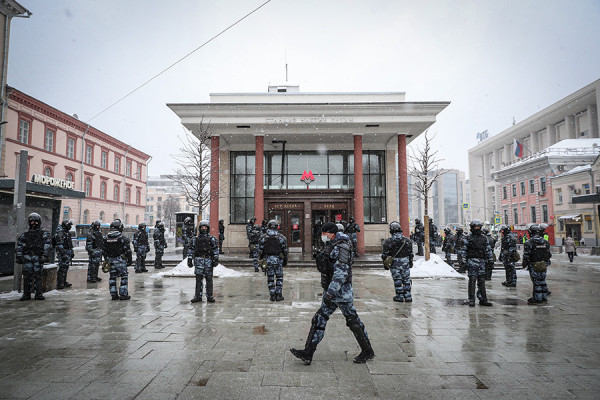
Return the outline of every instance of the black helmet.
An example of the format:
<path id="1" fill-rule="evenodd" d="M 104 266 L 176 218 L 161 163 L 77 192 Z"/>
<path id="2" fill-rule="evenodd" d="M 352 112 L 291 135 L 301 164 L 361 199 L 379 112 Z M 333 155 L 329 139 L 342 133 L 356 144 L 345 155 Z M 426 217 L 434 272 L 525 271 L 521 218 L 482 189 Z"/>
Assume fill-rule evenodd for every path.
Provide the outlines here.
<path id="1" fill-rule="evenodd" d="M 224 220 L 222 219 L 220 219 L 219 222 L 219 224 L 224 224 Z"/>
<path id="2" fill-rule="evenodd" d="M 99 230 L 101 225 L 101 221 L 99 220 L 95 220 L 91 225 L 92 230 L 96 230 L 95 231 Z"/>
<path id="3" fill-rule="evenodd" d="M 481 227 L 482 229 L 483 223 L 478 219 L 473 219 L 470 224 L 470 228 L 471 232 L 481 232 Z"/>
<path id="4" fill-rule="evenodd" d="M 199 232 L 203 234 L 208 234 L 210 231 L 210 224 L 208 220 L 201 220 L 198 226 L 199 228 Z"/>
<path id="5" fill-rule="evenodd" d="M 434 223 L 433 218 L 430 218 L 429 220 L 429 224 L 433 224 Z"/>
<path id="6" fill-rule="evenodd" d="M 117 219 L 118 220 L 113 221 L 110 225 L 110 229 L 112 230 L 116 230 L 120 231 L 121 229 L 121 221 Z"/>
<path id="7" fill-rule="evenodd" d="M 63 220 L 63 222 L 61 224 L 64 229 L 68 231 L 71 229 L 72 225 L 73 225 L 71 221 L 67 219 L 68 220 Z"/>
<path id="8" fill-rule="evenodd" d="M 263 219 L 261 224 L 264 228 L 265 227 L 267 226 L 269 221 L 268 221 L 265 219 Z"/>
<path id="9" fill-rule="evenodd" d="M 336 224 L 332 222 L 327 222 L 321 227 L 321 231 L 324 233 L 337 233 L 339 230 Z"/>
<path id="10" fill-rule="evenodd" d="M 35 213 L 30 213 L 28 217 L 28 224 L 31 230 L 32 229 L 36 229 L 34 230 L 40 229 L 41 225 L 41 216 L 37 213 L 33 212 Z"/>
<path id="11" fill-rule="evenodd" d="M 250 224 L 254 224 L 256 221 L 256 217 L 252 217 L 249 221 Z"/>
<path id="12" fill-rule="evenodd" d="M 528 230 L 531 237 L 532 236 L 537 235 L 541 233 L 540 230 L 541 232 L 540 226 L 536 224 L 532 224 L 528 226 Z"/>
<path id="13" fill-rule="evenodd" d="M 416 217 L 415 222 L 417 224 L 421 223 L 421 221 L 418 217 L 417 219 Z"/>
<path id="14" fill-rule="evenodd" d="M 146 223 L 144 222 L 140 223 L 138 226 L 138 230 L 142 231 L 146 229 Z"/>
<path id="15" fill-rule="evenodd" d="M 158 227 L 161 222 L 160 218 L 159 220 L 158 218 L 155 223 L 155 227 Z"/>
<path id="16" fill-rule="evenodd" d="M 490 230 L 486 227 L 484 227 L 483 229 L 482 227 L 482 232 L 486 235 L 490 234 Z"/>
<path id="17" fill-rule="evenodd" d="M 189 216 L 184 219 L 184 224 L 187 225 L 191 224 L 193 223 L 193 219 Z"/>
<path id="18" fill-rule="evenodd" d="M 157 225 L 157 228 L 161 230 L 162 231 L 164 231 L 165 227 L 163 222 L 161 221 L 159 221 Z"/>
<path id="19" fill-rule="evenodd" d="M 389 228 L 390 234 L 398 233 L 402 233 L 402 229 L 400 224 L 396 221 L 394 221 L 389 224 Z"/>
<path id="20" fill-rule="evenodd" d="M 354 217 L 352 216 L 349 217 L 349 222 L 352 223 L 356 222 L 355 221 Z"/>
<path id="21" fill-rule="evenodd" d="M 267 228 L 273 230 L 277 230 L 277 229 L 279 225 L 278 221 L 274 219 L 271 220 L 267 222 Z"/>
<path id="22" fill-rule="evenodd" d="M 342 224 L 338 222 L 337 224 L 336 222 L 337 229 L 338 227 L 338 232 L 344 232 L 345 229 L 343 224 Z"/>
<path id="23" fill-rule="evenodd" d="M 540 234 L 542 234 L 546 232 L 544 231 L 548 228 L 548 224 L 542 223 L 540 225 L 539 223 Z"/>
<path id="24" fill-rule="evenodd" d="M 462 227 L 457 227 L 455 230 L 457 234 L 461 233 L 461 235 L 464 231 Z"/>
<path id="25" fill-rule="evenodd" d="M 447 227 L 444 229 L 444 232 L 446 235 L 450 233 L 451 233 L 451 229 Z"/>

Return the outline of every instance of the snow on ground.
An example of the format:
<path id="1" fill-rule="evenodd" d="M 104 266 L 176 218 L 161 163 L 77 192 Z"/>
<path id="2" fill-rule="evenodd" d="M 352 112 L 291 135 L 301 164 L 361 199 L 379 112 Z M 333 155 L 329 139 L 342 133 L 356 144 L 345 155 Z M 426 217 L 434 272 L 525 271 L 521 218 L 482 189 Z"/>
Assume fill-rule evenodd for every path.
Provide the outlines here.
<path id="1" fill-rule="evenodd" d="M 430 254 L 430 260 L 426 262 L 424 257 L 416 256 L 413 261 L 413 267 L 410 271 L 411 279 L 467 279 L 467 276 L 459 273 L 452 267 L 450 266 L 436 254 Z M 380 271 L 372 271 L 371 273 L 384 276 L 389 276 L 391 275 L 390 271 L 382 270 Z"/>
<path id="2" fill-rule="evenodd" d="M 57 289 L 49 291 L 43 293 L 44 297 L 51 297 L 60 295 L 77 294 L 92 294 L 97 295 L 104 292 L 108 293 L 106 289 L 74 289 L 56 290 Z M 13 291 L 6 293 L 0 293 L 0 300 L 18 300 L 24 294 L 13 290 Z M 34 301 L 33 298 L 35 293 L 31 293 L 32 300 L 30 301 Z"/>
<path id="3" fill-rule="evenodd" d="M 152 278 L 167 277 L 195 277 L 194 272 L 195 267 L 189 268 L 187 264 L 187 259 L 183 259 L 177 266 L 170 270 L 151 275 Z M 219 263 L 213 270 L 213 277 L 219 278 L 234 277 L 247 276 L 251 276 L 251 273 L 238 271 L 228 268 Z"/>

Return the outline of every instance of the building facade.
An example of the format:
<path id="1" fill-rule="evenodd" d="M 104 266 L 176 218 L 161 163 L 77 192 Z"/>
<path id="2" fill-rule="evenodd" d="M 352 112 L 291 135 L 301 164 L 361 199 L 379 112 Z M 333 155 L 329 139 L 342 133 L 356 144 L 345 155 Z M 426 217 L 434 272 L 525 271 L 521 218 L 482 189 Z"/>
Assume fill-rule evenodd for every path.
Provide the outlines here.
<path id="1" fill-rule="evenodd" d="M 85 192 L 85 199 L 66 199 L 62 200 L 63 218 L 73 220 L 74 224 L 88 224 L 98 219 L 108 223 L 119 217 L 126 225 L 135 225 L 144 220 L 147 163 L 150 156 L 69 115 L 58 110 L 16 89 L 7 87 L 8 103 L 6 108 L 5 143 L 3 147 L 1 176 L 15 178 L 17 155 L 22 148 L 29 152 L 28 178 L 39 175 L 61 179 L 73 183 L 74 189 Z"/>
<path id="2" fill-rule="evenodd" d="M 148 177 L 147 186 L 145 222 L 154 226 L 155 221 L 160 219 L 164 222 L 166 227 L 169 228 L 169 223 L 168 219 L 171 219 L 170 224 L 173 230 L 175 226 L 175 221 L 174 216 L 171 211 L 192 213 L 198 214 L 198 207 L 190 206 L 182 189 L 178 182 L 174 181 L 165 175 L 153 176 Z M 208 212 L 205 210 L 201 216 L 207 218 Z M 169 202 L 174 202 L 175 208 L 165 203 Z M 165 209 L 165 205 L 167 208 L 172 207 L 170 211 Z M 170 215 L 165 216 L 165 211 Z"/>
<path id="3" fill-rule="evenodd" d="M 406 102 L 404 93 L 302 93 L 297 86 L 270 86 L 267 93 L 211 94 L 211 103 L 168 105 L 181 119 L 183 125 L 197 136 L 201 121 L 209 123 L 213 133 L 211 147 L 214 173 L 210 191 L 219 198 L 218 206 L 210 206 L 211 229 L 216 231 L 219 218 L 226 222 L 226 247 L 244 249 L 247 245 L 245 224 L 252 217 L 278 220 L 293 252 L 311 250 L 315 222 L 346 220 L 352 215 L 363 229 L 358 238 L 358 250 L 362 253 L 367 248 L 380 249 L 382 239 L 388 235 L 388 222 L 399 220 L 405 231 L 409 231 L 408 196 L 408 181 L 406 167 L 406 145 L 433 124 L 437 115 L 450 103 L 446 102 Z M 400 197 L 400 210 L 396 212 L 396 192 Z"/>

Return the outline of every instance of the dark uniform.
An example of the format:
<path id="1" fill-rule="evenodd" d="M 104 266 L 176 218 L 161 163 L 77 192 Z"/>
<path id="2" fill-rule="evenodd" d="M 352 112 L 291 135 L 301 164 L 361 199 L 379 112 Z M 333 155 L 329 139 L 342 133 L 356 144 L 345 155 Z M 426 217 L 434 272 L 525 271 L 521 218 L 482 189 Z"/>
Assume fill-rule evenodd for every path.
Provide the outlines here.
<path id="1" fill-rule="evenodd" d="M 167 243 L 165 237 L 165 230 L 164 223 L 158 222 L 153 234 L 154 245 L 155 251 L 155 256 L 154 265 L 155 269 L 160 269 L 164 268 L 162 262 L 162 258 L 164 253 L 164 249 L 167 248 Z"/>
<path id="2" fill-rule="evenodd" d="M 71 232 L 72 222 L 65 219 L 57 229 L 53 239 L 53 244 L 56 250 L 58 268 L 57 275 L 57 290 L 63 289 L 66 287 L 70 287 L 73 285 L 67 281 L 67 275 L 69 267 L 74 256 Z"/>
<path id="3" fill-rule="evenodd" d="M 433 219 L 429 219 L 429 237 L 430 249 L 430 253 L 436 254 L 436 247 L 439 235 L 437 230 L 437 226 L 433 223 Z"/>
<path id="4" fill-rule="evenodd" d="M 188 249 L 195 234 L 194 222 L 191 217 L 186 217 L 183 224 L 182 231 L 182 237 L 184 246 L 183 251 L 183 257 L 184 259 L 188 257 Z"/>
<path id="5" fill-rule="evenodd" d="M 260 239 L 262 235 L 260 226 L 256 225 L 252 226 L 247 235 L 249 239 L 249 244 L 255 272 L 259 272 L 258 261 L 258 253 L 259 247 L 258 249 Z"/>
<path id="6" fill-rule="evenodd" d="M 349 223 L 346 227 L 345 232 L 350 238 L 352 242 L 353 246 L 354 256 L 358 256 L 357 251 L 357 233 L 361 231 L 359 225 L 354 221 L 356 220 L 352 217 L 349 218 Z"/>
<path id="7" fill-rule="evenodd" d="M 486 264 L 486 269 L 485 280 L 487 281 L 491 280 L 495 259 L 494 249 L 496 244 L 496 240 L 491 234 L 491 233 L 488 228 L 483 228 L 483 230 L 482 230 L 486 236 L 492 252 L 492 260 L 489 260 Z"/>
<path id="8" fill-rule="evenodd" d="M 445 254 L 445 260 L 448 265 L 453 266 L 451 255 L 454 251 L 455 243 L 455 237 L 449 228 L 444 229 L 445 235 L 443 241 L 442 250 Z"/>
<path id="9" fill-rule="evenodd" d="M 475 306 L 475 288 L 478 287 L 478 294 L 480 306 L 490 306 L 493 304 L 488 301 L 485 285 L 485 271 L 486 263 L 492 259 L 492 252 L 486 236 L 481 232 L 482 224 L 480 220 L 476 219 L 470 223 L 471 233 L 463 241 L 463 246 L 461 250 L 467 266 L 469 279 L 468 290 L 469 306 Z"/>
<path id="10" fill-rule="evenodd" d="M 210 225 L 208 220 L 203 220 L 199 222 L 198 236 L 193 237 L 188 253 L 188 267 L 195 267 L 194 273 L 196 277 L 195 295 L 191 302 L 194 303 L 202 301 L 203 283 L 204 278 L 206 281 L 206 290 L 207 302 L 215 302 L 213 294 L 213 268 L 218 265 L 219 253 L 218 241 L 215 237 L 209 234 L 210 230 Z"/>
<path id="11" fill-rule="evenodd" d="M 542 237 L 542 229 L 537 225 L 532 225 L 529 229 L 531 239 L 525 242 L 523 257 L 523 263 L 524 267 L 528 268 L 531 280 L 533 284 L 533 296 L 527 300 L 528 304 L 539 304 L 547 301 L 547 297 L 549 293 L 546 281 L 547 267 L 552 264 L 550 260 L 552 255 L 550 251 L 550 243 Z"/>
<path id="12" fill-rule="evenodd" d="M 422 256 L 424 255 L 424 248 L 423 250 L 424 242 L 424 226 L 419 218 L 415 219 L 414 237 L 417 244 L 417 255 Z"/>
<path id="13" fill-rule="evenodd" d="M 52 235 L 47 231 L 41 229 L 41 216 L 37 213 L 31 213 L 28 217 L 29 230 L 21 234 L 17 240 L 15 255 L 17 264 L 23 264 L 22 270 L 23 276 L 23 296 L 19 299 L 23 301 L 31 299 L 31 292 L 35 290 L 35 299 L 40 300 L 45 300 L 42 291 L 42 275 L 43 263 L 47 262 L 52 245 Z"/>
<path id="14" fill-rule="evenodd" d="M 311 327 L 306 341 L 304 350 L 290 349 L 293 355 L 308 365 L 312 362 L 312 358 L 318 344 L 323 338 L 327 322 L 329 318 L 338 307 L 346 319 L 346 324 L 353 333 L 361 348 L 361 353 L 353 359 L 355 363 L 363 363 L 375 356 L 369 340 L 366 328 L 359 318 L 353 305 L 352 272 L 353 253 L 350 238 L 346 235 L 338 231 L 337 226 L 332 223 L 325 223 L 322 228 L 323 235 L 329 239 L 333 238 L 332 243 L 327 248 L 327 253 L 318 255 L 318 267 L 321 273 L 331 277 L 323 296 L 321 306 L 312 319 Z"/>
<path id="15" fill-rule="evenodd" d="M 138 273 L 144 272 L 148 272 L 145 266 L 145 261 L 147 253 L 149 250 L 149 242 L 148 233 L 146 230 L 146 224 L 141 222 L 138 226 L 138 230 L 134 233 L 132 241 L 136 255 L 136 259 L 135 272 Z"/>
<path id="16" fill-rule="evenodd" d="M 462 273 L 466 272 L 466 263 L 464 262 L 462 248 L 464 244 L 464 239 L 465 237 L 464 232 L 462 227 L 456 227 L 455 243 L 454 250 L 457 255 L 458 273 Z"/>
<path id="17" fill-rule="evenodd" d="M 225 233 L 224 221 L 222 218 L 219 222 L 218 228 L 219 230 L 218 238 L 219 244 L 219 254 L 224 254 L 222 247 L 225 237 L 224 233 Z"/>
<path id="18" fill-rule="evenodd" d="M 500 261 L 502 261 L 505 269 L 505 274 L 506 280 L 501 284 L 508 287 L 516 287 L 517 281 L 517 276 L 515 268 L 515 256 L 517 252 L 517 239 L 514 233 L 512 233 L 510 227 L 503 225 L 501 228 L 502 235 L 501 242 L 501 248 Z"/>
<path id="19" fill-rule="evenodd" d="M 413 252 L 412 243 L 409 238 L 403 236 L 401 226 L 397 221 L 390 223 L 390 232 L 392 236 L 384 241 L 383 245 L 381 258 L 384 260 L 384 269 L 390 269 L 394 284 L 396 294 L 393 300 L 399 302 L 412 302 L 411 287 L 410 268 L 412 268 L 414 255 Z M 387 265 L 390 259 L 392 260 L 391 265 Z"/>
<path id="20" fill-rule="evenodd" d="M 288 250 L 287 241 L 285 237 L 277 231 L 278 223 L 275 219 L 268 222 L 266 234 L 261 236 L 258 245 L 258 254 L 261 260 L 266 258 L 267 268 L 267 279 L 270 296 L 270 301 L 281 301 L 285 299 L 282 295 L 283 275 L 283 267 L 287 265 L 288 259 Z"/>
<path id="21" fill-rule="evenodd" d="M 132 265 L 132 254 L 129 239 L 122 233 L 123 229 L 123 224 L 117 220 L 111 223 L 110 227 L 110 231 L 104 238 L 104 256 L 110 265 L 109 288 L 112 300 L 129 300 L 128 287 L 128 275 L 127 266 Z M 117 278 L 120 278 L 120 284 L 117 288 Z"/>
<path id="22" fill-rule="evenodd" d="M 252 258 L 254 257 L 254 253 L 252 249 L 252 245 L 250 241 L 250 236 L 251 232 L 254 228 L 255 223 L 257 218 L 253 217 L 248 222 L 246 226 L 246 230 L 247 238 L 249 242 L 248 245 L 249 253 L 249 257 Z"/>
<path id="23" fill-rule="evenodd" d="M 98 274 L 104 251 L 104 241 L 103 236 L 100 230 L 101 221 L 97 220 L 92 223 L 90 229 L 87 234 L 85 247 L 88 254 L 88 268 L 87 281 L 92 283 L 102 281 Z"/>

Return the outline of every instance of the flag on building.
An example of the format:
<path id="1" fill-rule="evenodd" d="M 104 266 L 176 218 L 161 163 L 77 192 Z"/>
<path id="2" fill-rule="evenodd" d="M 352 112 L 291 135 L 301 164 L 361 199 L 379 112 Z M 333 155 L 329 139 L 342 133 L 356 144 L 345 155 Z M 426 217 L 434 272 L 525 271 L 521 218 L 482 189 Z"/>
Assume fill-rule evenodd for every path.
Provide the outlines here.
<path id="1" fill-rule="evenodd" d="M 522 158 L 523 156 L 523 146 L 520 142 L 515 139 L 517 138 L 513 138 L 513 143 L 514 153 L 516 157 L 518 157 Z"/>

